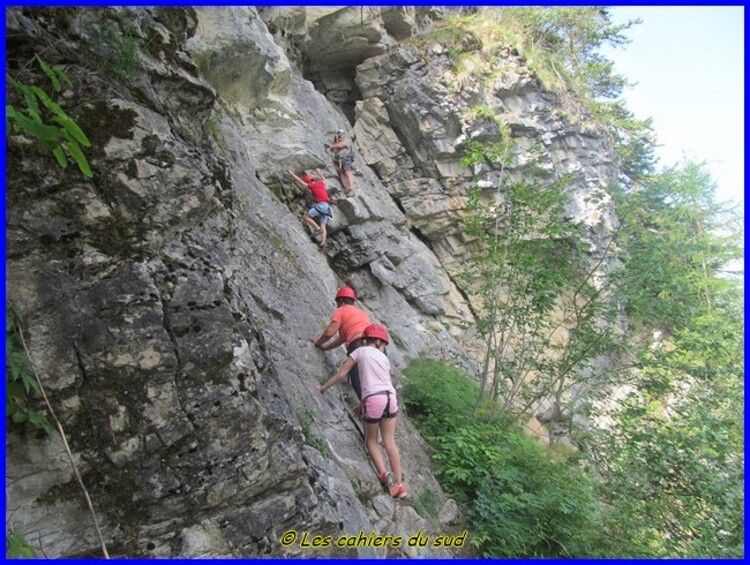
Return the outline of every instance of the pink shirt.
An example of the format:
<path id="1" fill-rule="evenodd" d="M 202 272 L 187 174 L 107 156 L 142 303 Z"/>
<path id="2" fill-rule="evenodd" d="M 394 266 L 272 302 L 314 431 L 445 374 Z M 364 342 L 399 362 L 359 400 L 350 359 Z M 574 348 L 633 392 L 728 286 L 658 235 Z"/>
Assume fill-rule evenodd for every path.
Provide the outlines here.
<path id="1" fill-rule="evenodd" d="M 392 383 L 390 372 L 390 363 L 386 355 L 376 348 L 369 346 L 363 346 L 352 352 L 349 356 L 356 360 L 360 379 L 362 399 L 375 393 L 386 391 L 396 393 Z"/>

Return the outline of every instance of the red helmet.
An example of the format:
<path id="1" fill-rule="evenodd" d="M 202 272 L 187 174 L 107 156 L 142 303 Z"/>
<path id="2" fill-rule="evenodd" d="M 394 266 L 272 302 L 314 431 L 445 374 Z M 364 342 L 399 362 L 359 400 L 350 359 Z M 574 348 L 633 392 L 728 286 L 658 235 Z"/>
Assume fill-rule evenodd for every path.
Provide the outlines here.
<path id="1" fill-rule="evenodd" d="M 314 177 L 312 174 L 308 173 L 306 173 L 302 178 L 303 182 L 304 182 L 308 183 L 314 179 Z"/>
<path id="2" fill-rule="evenodd" d="M 389 344 L 389 336 L 386 328 L 380 325 L 375 324 L 371 324 L 365 328 L 363 333 L 363 337 L 367 338 L 383 340 L 386 344 Z"/>
<path id="3" fill-rule="evenodd" d="M 344 286 L 339 289 L 336 294 L 336 301 L 340 298 L 350 298 L 356 300 L 355 292 L 352 288 L 348 286 Z"/>

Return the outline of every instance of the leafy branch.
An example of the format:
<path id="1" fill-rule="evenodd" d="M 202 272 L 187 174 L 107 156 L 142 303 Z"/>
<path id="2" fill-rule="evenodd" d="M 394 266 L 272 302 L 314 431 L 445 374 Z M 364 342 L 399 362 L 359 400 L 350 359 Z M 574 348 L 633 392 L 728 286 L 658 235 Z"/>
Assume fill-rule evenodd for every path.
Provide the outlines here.
<path id="1" fill-rule="evenodd" d="M 20 341 L 20 316 L 9 306 L 6 317 L 6 417 L 16 424 L 28 423 L 37 428 L 44 430 L 47 434 L 52 435 L 54 429 L 44 413 L 34 409 L 30 404 L 32 397 L 40 393 L 39 386 L 32 372 L 29 359 L 23 350 Z"/>
<path id="2" fill-rule="evenodd" d="M 94 176 L 81 147 L 90 147 L 91 143 L 77 123 L 39 86 L 26 84 L 14 79 L 6 72 L 6 80 L 14 86 L 25 102 L 25 108 L 19 108 L 11 104 L 6 104 L 6 119 L 8 123 L 8 130 L 17 134 L 21 133 L 29 138 L 34 139 L 44 148 L 51 151 L 62 168 L 67 168 L 68 164 L 67 152 L 76 163 L 83 174 L 90 178 Z M 36 59 L 44 73 L 49 79 L 55 92 L 59 93 L 62 88 L 61 81 L 72 87 L 69 79 L 61 69 L 50 66 L 36 54 Z"/>

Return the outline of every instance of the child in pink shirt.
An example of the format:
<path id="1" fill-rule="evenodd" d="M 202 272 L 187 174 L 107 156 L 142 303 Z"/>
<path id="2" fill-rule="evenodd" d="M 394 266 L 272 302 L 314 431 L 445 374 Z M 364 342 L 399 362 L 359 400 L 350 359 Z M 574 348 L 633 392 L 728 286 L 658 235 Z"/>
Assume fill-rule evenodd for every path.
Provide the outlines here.
<path id="1" fill-rule="evenodd" d="M 319 393 L 323 393 L 329 388 L 343 380 L 354 365 L 358 366 L 362 395 L 362 418 L 365 423 L 367 448 L 378 472 L 382 484 L 389 487 L 390 494 L 395 498 L 405 498 L 408 493 L 402 482 L 402 474 L 399 451 L 395 441 L 396 416 L 398 411 L 397 397 L 390 375 L 390 364 L 385 352 L 389 339 L 386 328 L 372 323 L 364 330 L 363 335 L 366 345 L 351 352 L 336 374 L 325 383 L 318 386 Z M 392 473 L 387 472 L 382 454 L 378 445 L 378 431 L 382 436 L 382 442 L 390 463 Z"/>

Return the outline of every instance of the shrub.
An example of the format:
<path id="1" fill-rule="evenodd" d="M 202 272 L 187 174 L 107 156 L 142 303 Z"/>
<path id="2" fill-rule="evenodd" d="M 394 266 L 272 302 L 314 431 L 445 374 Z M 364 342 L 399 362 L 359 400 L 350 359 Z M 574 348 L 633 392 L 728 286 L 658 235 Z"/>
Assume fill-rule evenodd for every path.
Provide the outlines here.
<path id="1" fill-rule="evenodd" d="M 437 474 L 445 488 L 467 507 L 472 524 L 472 543 L 481 550 L 485 557 L 557 557 L 588 556 L 597 537 L 596 529 L 598 504 L 591 482 L 581 470 L 550 458 L 539 444 L 514 427 L 504 429 L 497 425 L 474 423 L 436 439 L 437 451 L 434 456 L 439 465 Z"/>
<path id="2" fill-rule="evenodd" d="M 27 423 L 33 428 L 44 430 L 49 435 L 54 434 L 54 429 L 44 412 L 35 409 L 36 399 L 40 391 L 29 359 L 21 339 L 22 321 L 20 314 L 8 303 L 6 313 L 6 427 L 14 424 L 23 428 Z"/>
<path id="3" fill-rule="evenodd" d="M 296 413 L 301 425 L 305 444 L 319 451 L 324 457 L 328 457 L 330 455 L 330 451 L 328 445 L 325 440 L 312 432 L 313 414 L 308 408 L 298 408 Z"/>
<path id="4" fill-rule="evenodd" d="M 404 372 L 404 385 L 402 391 L 404 402 L 408 409 L 409 415 L 417 424 L 426 436 L 439 436 L 468 422 L 478 395 L 478 386 L 467 374 L 433 359 L 421 358 L 411 362 Z"/>
<path id="5" fill-rule="evenodd" d="M 412 419 L 435 448 L 436 475 L 447 492 L 463 505 L 471 522 L 472 535 L 471 542 L 486 557 L 580 557 L 594 555 L 601 542 L 598 526 L 599 506 L 591 480 L 581 469 L 551 457 L 543 447 L 523 432 L 507 415 L 502 413 L 491 423 L 472 421 L 472 412 L 478 396 L 478 386 L 467 374 L 432 359 L 422 358 L 412 362 L 405 371 L 404 399 Z"/>

